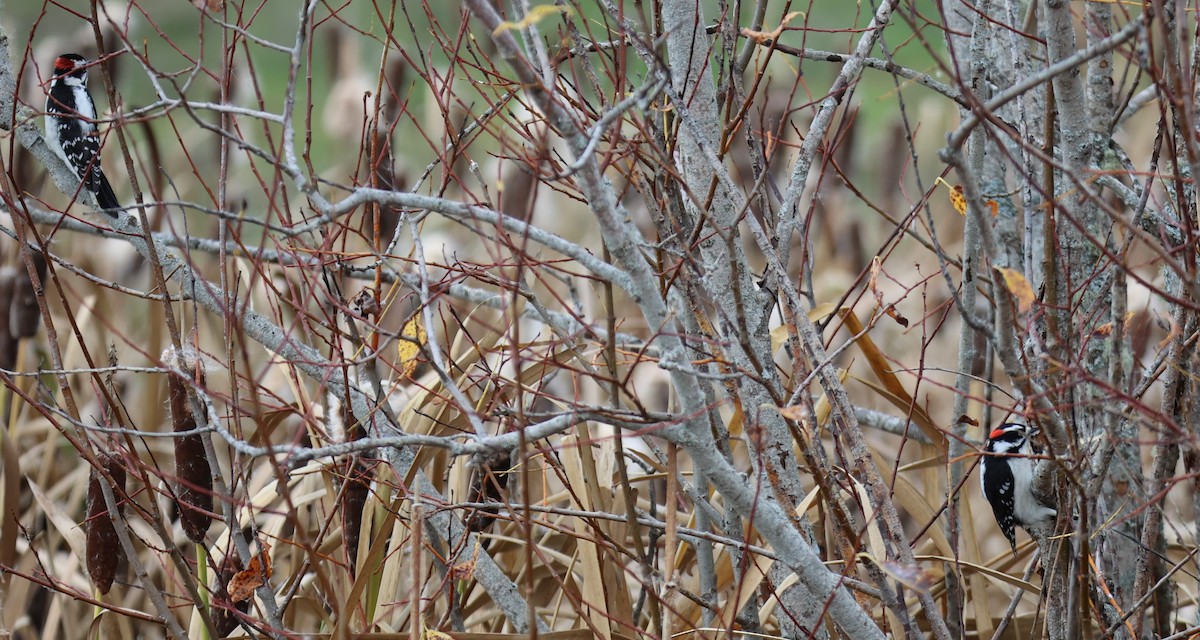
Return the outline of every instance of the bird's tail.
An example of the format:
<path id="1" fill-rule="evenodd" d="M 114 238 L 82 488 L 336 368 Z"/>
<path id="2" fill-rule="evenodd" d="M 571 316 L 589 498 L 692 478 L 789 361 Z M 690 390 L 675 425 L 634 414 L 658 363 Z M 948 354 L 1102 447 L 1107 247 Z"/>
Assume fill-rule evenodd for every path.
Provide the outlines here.
<path id="1" fill-rule="evenodd" d="M 100 172 L 97 188 L 94 193 L 100 209 L 113 218 L 118 218 L 117 212 L 121 207 L 109 182 L 104 174 Z"/>

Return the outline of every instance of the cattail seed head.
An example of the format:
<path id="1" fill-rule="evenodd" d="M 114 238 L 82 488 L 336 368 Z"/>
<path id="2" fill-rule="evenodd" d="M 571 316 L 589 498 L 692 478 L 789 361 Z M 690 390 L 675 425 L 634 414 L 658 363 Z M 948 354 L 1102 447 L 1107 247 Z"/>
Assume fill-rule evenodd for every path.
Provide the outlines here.
<path id="1" fill-rule="evenodd" d="M 512 467 L 512 453 L 508 451 L 494 452 L 480 460 L 472 475 L 472 479 L 468 491 L 468 501 L 473 502 L 498 502 L 503 500 Z M 464 522 L 468 530 L 479 533 L 487 531 L 496 519 L 499 512 L 499 507 L 486 507 L 474 511 Z M 485 549 L 489 541 L 485 537 L 483 544 Z"/>
<path id="2" fill-rule="evenodd" d="M 351 574 L 355 571 L 362 525 L 363 513 L 370 490 L 371 473 L 369 468 L 357 461 L 347 463 L 347 484 L 341 496 L 339 507 L 342 515 L 343 533 Z"/>
<path id="3" fill-rule="evenodd" d="M 0 368 L 11 370 L 16 366 L 18 340 L 15 336 L 10 325 L 10 313 L 0 313 Z M 0 268 L 0 309 L 12 308 L 14 292 L 18 275 L 17 270 L 11 267 Z"/>
<path id="4" fill-rule="evenodd" d="M 213 501 L 211 467 L 204 444 L 205 433 L 188 433 L 196 430 L 197 423 L 189 402 L 187 384 L 175 374 L 168 374 L 169 403 L 174 431 L 180 434 L 174 440 L 177 485 L 175 489 L 177 507 L 181 525 L 188 538 L 197 544 L 202 543 L 212 520 Z M 196 369 L 197 385 L 204 386 L 205 376 L 202 369 Z"/>
<path id="5" fill-rule="evenodd" d="M 21 268 L 16 278 L 12 302 L 9 307 L 10 313 L 9 319 L 10 331 L 13 336 L 19 338 L 28 338 L 36 335 L 41 321 L 41 313 L 34 284 L 25 270 Z M 44 287 L 47 270 L 46 260 L 43 254 L 39 252 L 31 252 L 31 258 L 40 283 Z"/>
<path id="6" fill-rule="evenodd" d="M 119 564 L 124 554 L 118 538 L 113 520 L 108 510 L 101 483 L 108 481 L 101 472 L 93 468 L 90 474 L 87 499 L 86 542 L 86 564 L 89 575 L 97 590 L 104 595 L 109 591 L 114 581 Z M 112 479 L 114 495 L 119 502 L 124 494 L 126 474 L 119 458 L 111 454 L 99 454 L 98 463 Z"/>

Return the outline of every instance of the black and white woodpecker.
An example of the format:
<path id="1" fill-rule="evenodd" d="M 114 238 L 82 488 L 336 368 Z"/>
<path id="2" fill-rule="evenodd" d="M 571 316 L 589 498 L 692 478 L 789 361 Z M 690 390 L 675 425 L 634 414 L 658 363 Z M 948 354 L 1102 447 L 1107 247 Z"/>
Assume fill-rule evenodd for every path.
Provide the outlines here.
<path id="1" fill-rule="evenodd" d="M 99 208 L 115 218 L 120 205 L 100 165 L 100 138 L 96 123 L 96 108 L 87 87 L 88 61 L 78 54 L 68 53 L 57 57 L 54 64 L 54 75 L 51 82 L 45 112 L 45 135 L 48 145 L 71 167 L 86 189 L 94 195 Z"/>
<path id="2" fill-rule="evenodd" d="M 1015 529 L 1018 524 L 1028 530 L 1030 526 L 1046 522 L 1055 518 L 1056 510 L 1041 503 L 1033 493 L 1034 470 L 1032 459 L 1034 455 L 1031 438 L 1036 432 L 1023 424 L 1005 423 L 991 432 L 986 442 L 980 477 L 983 493 L 991 505 L 997 522 L 1015 553 L 1016 542 Z"/>

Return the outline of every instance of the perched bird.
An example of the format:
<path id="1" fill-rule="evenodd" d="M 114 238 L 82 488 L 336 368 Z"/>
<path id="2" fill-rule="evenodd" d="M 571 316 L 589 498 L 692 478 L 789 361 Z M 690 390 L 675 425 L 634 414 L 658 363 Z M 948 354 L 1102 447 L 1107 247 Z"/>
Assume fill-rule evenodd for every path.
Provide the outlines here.
<path id="1" fill-rule="evenodd" d="M 1057 514 L 1056 510 L 1042 504 L 1032 493 L 1033 467 L 1030 457 L 1034 454 L 1030 439 L 1036 432 L 1021 424 L 1007 423 L 993 430 L 987 439 L 984 456 L 981 462 L 980 480 L 984 494 L 991 505 L 996 520 L 1015 553 L 1015 526 L 1020 525 L 1028 530 L 1029 526 L 1053 519 Z"/>
<path id="2" fill-rule="evenodd" d="M 100 139 L 96 124 L 96 108 L 87 87 L 87 71 L 88 61 L 78 54 L 70 53 L 59 55 L 54 64 L 54 72 L 47 100 L 45 122 L 45 135 L 48 145 L 72 168 L 83 184 L 95 197 L 100 210 L 119 210 L 120 205 L 100 166 Z M 105 211 L 112 217 L 116 217 L 116 211 Z"/>

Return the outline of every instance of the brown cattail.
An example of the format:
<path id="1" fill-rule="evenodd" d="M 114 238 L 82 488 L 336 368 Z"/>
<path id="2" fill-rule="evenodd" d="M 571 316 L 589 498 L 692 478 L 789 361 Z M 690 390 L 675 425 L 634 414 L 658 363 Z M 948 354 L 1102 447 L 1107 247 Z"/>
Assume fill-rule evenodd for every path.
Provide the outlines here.
<path id="1" fill-rule="evenodd" d="M 363 511 L 368 497 L 371 478 L 371 471 L 358 460 L 349 460 L 346 465 L 346 486 L 340 499 L 339 509 L 342 515 L 343 535 L 351 573 L 355 571 L 362 524 Z M 355 418 L 350 400 L 346 399 L 342 404 L 342 414 L 346 440 L 353 441 L 366 437 L 365 429 Z"/>
<path id="2" fill-rule="evenodd" d="M 381 95 L 381 105 L 382 115 L 373 131 L 374 139 L 373 149 L 374 157 L 370 159 L 376 178 L 375 187 L 385 189 L 403 188 L 406 181 L 402 175 L 398 177 L 394 160 L 396 155 L 393 140 L 394 129 L 401 120 L 407 100 L 406 81 L 408 73 L 408 63 L 402 55 L 390 55 L 385 63 L 384 70 L 385 85 Z M 393 236 L 402 214 L 402 209 L 392 204 L 380 204 L 379 209 L 379 233 L 384 242 Z M 374 235 L 374 229 L 367 229 L 369 238 Z"/>
<path id="3" fill-rule="evenodd" d="M 87 569 L 93 583 L 98 591 L 103 594 L 109 591 L 113 583 L 119 563 L 124 556 L 115 528 L 114 522 L 108 511 L 101 482 L 107 481 L 104 476 L 97 468 L 91 468 L 87 500 L 86 543 L 86 561 Z M 126 474 L 119 457 L 109 454 L 99 454 L 98 463 L 112 479 L 114 495 L 119 502 L 124 494 Z"/>
<path id="4" fill-rule="evenodd" d="M 468 502 L 498 502 L 503 499 L 512 465 L 512 454 L 508 451 L 496 451 L 481 460 L 473 476 L 468 492 Z M 476 510 L 466 519 L 465 526 L 472 532 L 486 532 L 495 520 L 499 511 L 499 506 L 488 506 Z M 484 538 L 481 545 L 486 550 L 489 540 Z"/>
<path id="5" fill-rule="evenodd" d="M 9 308 L 10 312 L 9 326 L 11 335 L 17 338 L 27 338 L 35 336 L 40 325 L 41 313 L 38 303 L 38 297 L 33 283 L 25 270 L 21 269 L 16 279 L 12 302 Z M 40 282 L 44 287 L 47 271 L 46 257 L 40 252 L 31 252 L 31 259 Z"/>
<path id="6" fill-rule="evenodd" d="M 198 544 L 203 542 L 212 519 L 213 501 L 211 467 L 204 445 L 203 434 L 194 433 L 175 437 L 176 476 L 178 480 L 176 488 L 176 504 L 182 528 L 189 539 Z M 175 433 L 193 432 L 198 427 L 188 399 L 188 392 L 183 380 L 172 374 L 168 378 L 170 409 Z M 202 370 L 196 369 L 198 385 L 203 386 L 205 377 Z"/>
<path id="7" fill-rule="evenodd" d="M 353 461 L 347 464 L 347 485 L 341 496 L 340 507 L 343 523 L 343 535 L 351 573 L 356 569 L 357 554 L 361 533 L 363 513 L 369 494 L 371 477 L 371 471 L 359 461 Z"/>
<path id="8" fill-rule="evenodd" d="M 0 312 L 0 367 L 9 370 L 14 369 L 16 363 L 18 340 L 13 334 L 10 325 L 10 314 Z M 14 291 L 18 275 L 16 270 L 11 267 L 0 268 L 0 309 L 12 308 Z"/>

